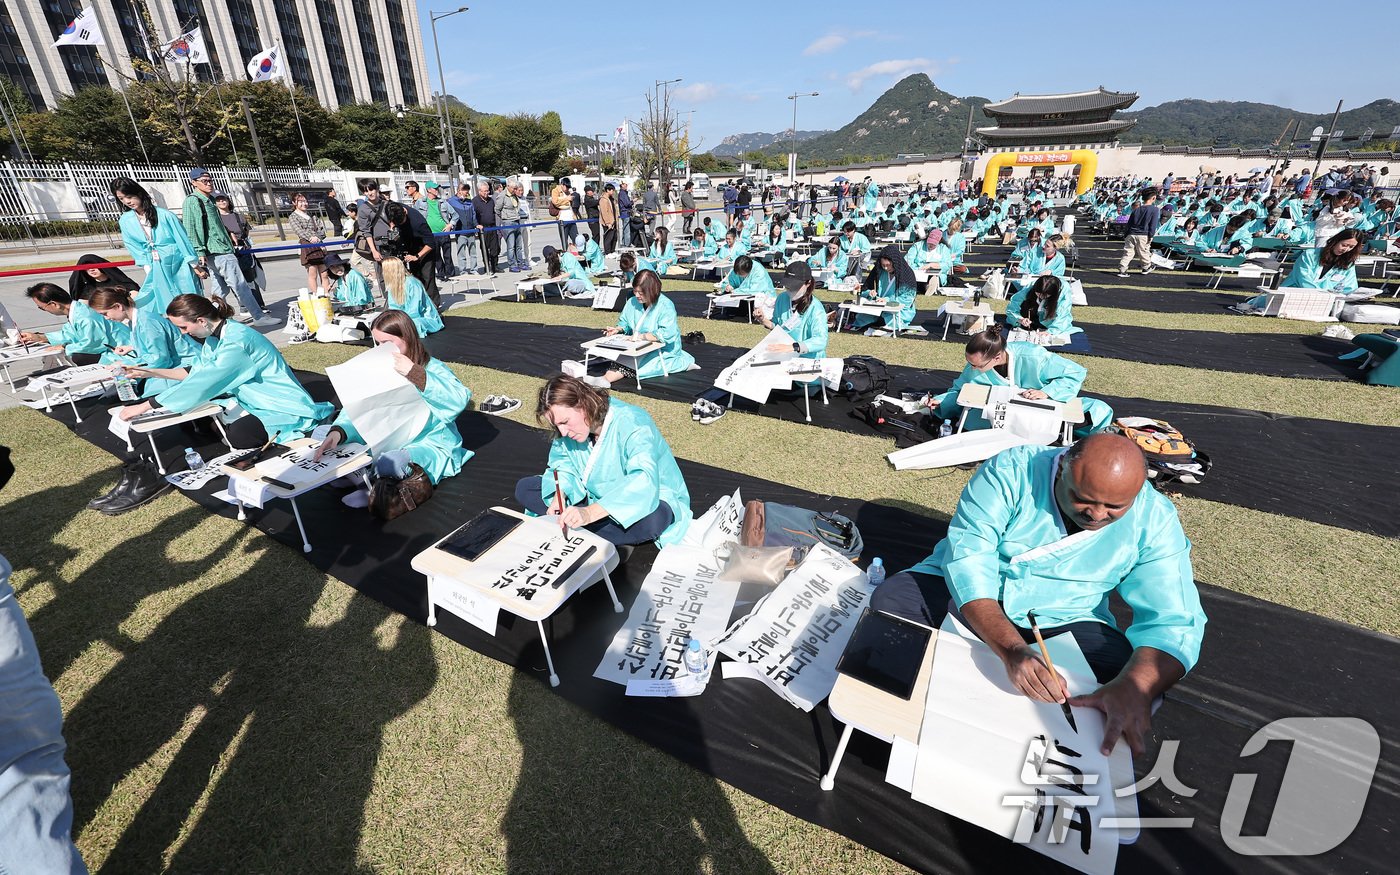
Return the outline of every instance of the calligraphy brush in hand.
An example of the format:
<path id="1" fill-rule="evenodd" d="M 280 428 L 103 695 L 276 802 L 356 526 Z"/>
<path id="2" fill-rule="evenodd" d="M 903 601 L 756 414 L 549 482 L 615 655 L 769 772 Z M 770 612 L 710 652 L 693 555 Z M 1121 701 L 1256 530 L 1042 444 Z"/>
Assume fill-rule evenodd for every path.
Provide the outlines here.
<path id="1" fill-rule="evenodd" d="M 1027 617 L 1036 640 L 1038 644 L 1044 661 L 1049 669 L 1057 684 L 1061 682 L 1040 631 L 1033 612 L 1028 612 Z M 1067 701 L 1059 703 L 1063 713 L 1072 730 L 1077 734 L 1077 726 L 1070 707 Z"/>

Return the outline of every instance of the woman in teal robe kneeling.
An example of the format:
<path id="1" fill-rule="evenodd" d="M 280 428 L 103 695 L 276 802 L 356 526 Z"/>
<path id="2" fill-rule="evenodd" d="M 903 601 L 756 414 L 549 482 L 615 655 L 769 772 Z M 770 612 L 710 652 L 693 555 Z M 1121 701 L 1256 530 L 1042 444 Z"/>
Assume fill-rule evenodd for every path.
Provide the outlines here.
<path id="1" fill-rule="evenodd" d="M 663 348 L 645 356 L 637 366 L 635 376 L 640 379 L 650 379 L 689 370 L 695 363 L 693 356 L 683 350 L 675 304 L 661 294 L 661 280 L 655 271 L 645 269 L 638 272 L 632 282 L 633 294 L 619 315 L 619 325 L 603 329 L 606 336 L 625 334 L 638 340 L 661 343 Z M 628 369 L 617 366 L 608 370 L 603 377 L 586 377 L 586 381 L 596 388 L 606 389 L 619 380 L 632 375 Z"/>
<path id="2" fill-rule="evenodd" d="M 1088 373 L 1083 366 L 1032 343 L 1006 340 L 998 327 L 994 326 L 972 336 L 965 346 L 966 366 L 948 391 L 929 400 L 929 405 L 937 416 L 945 422 L 956 422 L 962 412 L 956 400 L 964 385 L 1013 386 L 1022 390 L 1020 394 L 1030 400 L 1052 399 L 1065 404 L 1078 396 Z M 1079 396 L 1086 419 L 1073 430 L 1077 438 L 1105 430 L 1112 424 L 1114 417 L 1111 407 L 1101 400 Z M 990 428 L 989 424 L 978 410 L 970 410 L 963 427 L 969 430 Z"/>
<path id="3" fill-rule="evenodd" d="M 544 475 L 525 477 L 517 483 L 516 499 L 529 513 L 539 516 L 560 514 L 563 526 L 587 529 L 620 547 L 654 541 L 661 547 L 681 541 L 692 518 L 688 489 L 671 450 L 649 414 L 577 379 L 561 374 L 549 379 L 538 395 L 536 419 L 555 431 Z M 556 477 L 563 501 L 562 513 L 556 498 Z"/>
<path id="4" fill-rule="evenodd" d="M 464 448 L 455 422 L 470 402 L 471 394 L 446 365 L 428 354 L 411 318 L 403 311 L 389 310 L 379 315 L 371 325 L 371 336 L 376 345 L 388 345 L 393 349 L 394 369 L 419 390 L 431 413 L 419 434 L 400 447 L 379 448 L 374 462 L 376 475 L 402 479 L 413 474 L 414 467 L 421 468 L 435 486 L 447 477 L 456 475 L 475 453 Z M 364 442 L 351 418 L 342 412 L 316 452 L 315 458 L 344 442 Z M 368 491 L 362 489 L 345 497 L 343 501 L 354 508 L 368 506 Z"/>

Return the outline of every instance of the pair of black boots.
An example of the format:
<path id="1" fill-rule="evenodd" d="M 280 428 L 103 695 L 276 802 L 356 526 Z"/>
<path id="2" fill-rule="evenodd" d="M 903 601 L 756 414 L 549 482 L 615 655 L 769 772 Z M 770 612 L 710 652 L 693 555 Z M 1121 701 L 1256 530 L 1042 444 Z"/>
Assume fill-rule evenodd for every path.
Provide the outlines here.
<path id="1" fill-rule="evenodd" d="M 122 476 L 117 485 L 108 493 L 88 503 L 88 508 L 112 516 L 121 514 L 145 504 L 171 489 L 171 485 L 159 472 L 153 462 L 143 457 L 124 463 Z"/>

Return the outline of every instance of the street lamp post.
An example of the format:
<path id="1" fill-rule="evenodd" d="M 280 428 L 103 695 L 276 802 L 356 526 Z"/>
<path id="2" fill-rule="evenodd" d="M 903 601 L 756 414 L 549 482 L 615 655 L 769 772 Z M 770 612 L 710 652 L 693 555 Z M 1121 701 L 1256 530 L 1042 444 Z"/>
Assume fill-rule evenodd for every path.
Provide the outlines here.
<path id="1" fill-rule="evenodd" d="M 434 13 L 429 9 L 431 27 L 442 96 L 441 111 L 446 118 L 448 111 L 446 87 L 436 29 L 436 21 L 470 10 L 464 6 L 452 11 L 443 13 Z M 449 148 L 453 159 L 454 183 L 460 179 L 461 168 L 459 156 L 456 151 L 455 138 L 452 126 L 448 120 L 446 124 Z M 473 135 L 469 116 L 466 123 L 469 155 L 471 166 L 473 191 L 475 191 L 477 164 L 474 153 Z"/>
<path id="2" fill-rule="evenodd" d="M 814 97 L 820 94 L 816 92 L 809 93 L 794 93 L 787 98 L 793 101 L 793 118 L 791 136 L 791 162 L 790 179 L 791 185 L 795 188 L 797 181 L 797 106 L 799 97 Z"/>
<path id="3" fill-rule="evenodd" d="M 664 111 L 664 105 L 661 101 L 661 90 L 666 88 L 666 94 L 669 98 L 669 85 L 681 82 L 681 78 L 670 80 L 655 80 L 654 89 L 657 111 L 661 113 L 653 133 L 657 138 L 656 149 L 658 186 L 663 188 L 668 179 L 663 168 L 666 158 L 666 146 L 669 140 L 670 132 L 669 120 Z"/>

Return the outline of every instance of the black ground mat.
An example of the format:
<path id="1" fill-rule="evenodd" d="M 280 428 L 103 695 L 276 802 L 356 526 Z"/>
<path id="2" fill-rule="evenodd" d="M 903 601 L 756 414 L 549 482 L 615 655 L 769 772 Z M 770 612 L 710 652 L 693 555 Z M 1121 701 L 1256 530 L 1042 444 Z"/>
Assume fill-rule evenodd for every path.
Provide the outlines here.
<path id="1" fill-rule="evenodd" d="M 1090 390 L 1089 395 L 1107 401 L 1118 416 L 1146 416 L 1171 422 L 1212 459 L 1214 467 L 1203 484 L 1175 484 L 1172 490 L 1205 499 L 1389 537 L 1400 537 L 1400 517 L 1386 510 L 1400 491 L 1400 429 L 1221 407 L 1105 395 Z M 558 371 L 559 361 L 582 340 L 598 336 L 592 329 L 463 318 L 464 330 L 440 332 L 427 340 L 431 351 L 441 359 L 543 377 Z M 708 343 L 686 346 L 703 369 L 643 383 L 643 393 L 687 403 L 711 386 L 715 375 L 744 352 L 739 348 Z M 828 406 L 812 399 L 812 424 L 849 433 L 874 434 L 864 422 L 849 415 L 854 406 L 843 397 L 830 393 Z M 890 366 L 892 394 L 905 390 L 945 391 L 957 376 L 954 372 Z M 802 400 L 776 399 L 762 407 L 739 399 L 735 408 L 791 421 L 803 421 Z M 626 392 L 635 391 L 635 383 L 624 381 L 616 385 Z"/>
<path id="2" fill-rule="evenodd" d="M 1344 843 L 1328 854 L 1284 859 L 1287 871 L 1305 873 L 1388 872 L 1400 823 L 1395 746 L 1400 719 L 1393 696 L 1378 695 L 1400 672 L 1400 641 L 1203 584 L 1201 596 L 1210 620 L 1200 665 L 1169 697 L 1153 721 L 1157 740 L 1136 765 L 1140 777 L 1155 763 L 1159 740 L 1181 740 L 1173 774 L 1196 794 L 1179 797 L 1158 780 L 1138 797 L 1140 816 L 1194 818 L 1190 829 L 1146 829 L 1137 843 L 1120 849 L 1119 872 L 1278 872 L 1280 858 L 1239 856 L 1221 838 L 1221 816 L 1236 773 L 1258 775 L 1244 833 L 1264 833 L 1289 760 L 1290 745 L 1273 743 L 1248 758 L 1240 756 L 1250 738 L 1266 724 L 1284 717 L 1353 717 L 1369 722 L 1383 737 L 1381 764 L 1360 822 Z M 1038 855 L 918 803 L 883 781 L 889 747 L 857 732 L 830 793 L 819 790 L 817 782 L 830 763 L 841 728 L 822 704 L 809 714 L 794 709 L 755 681 L 717 679 L 701 698 L 628 700 L 620 687 L 590 676 L 624 615 L 615 614 L 601 587 L 576 595 L 550 623 L 560 696 L 679 759 L 796 816 L 833 830 L 923 872 L 1064 872 Z M 385 525 L 339 504 L 337 490 L 321 489 L 300 500 L 314 548 L 307 561 L 418 622 L 425 617 L 425 583 L 408 561 L 431 542 L 484 508 L 509 501 L 517 479 L 542 470 L 549 442 L 546 433 L 469 411 L 458 420 L 466 445 L 478 452 L 458 476 L 444 482 L 428 505 Z M 899 569 L 923 557 L 943 534 L 945 525 L 897 506 L 833 499 L 698 464 L 681 462 L 697 511 L 740 486 L 745 496 L 845 512 L 858 522 L 868 553 Z M 504 621 L 493 638 L 442 611 L 436 630 L 543 683 L 545 663 L 535 624 Z M 253 525 L 300 552 L 299 539 L 285 502 L 252 513 Z M 633 601 L 654 553 L 645 547 L 614 578 L 625 606 Z M 125 449 L 107 430 L 99 405 L 88 403 L 90 416 L 79 428 L 80 435 L 118 455 Z M 230 517 L 234 510 L 211 496 L 212 487 L 189 496 L 210 510 Z M 311 394 L 324 399 L 330 386 L 320 375 L 301 374 Z M 610 848 L 602 838 L 588 857 L 605 862 Z M 54 418 L 70 421 L 65 408 Z"/>

